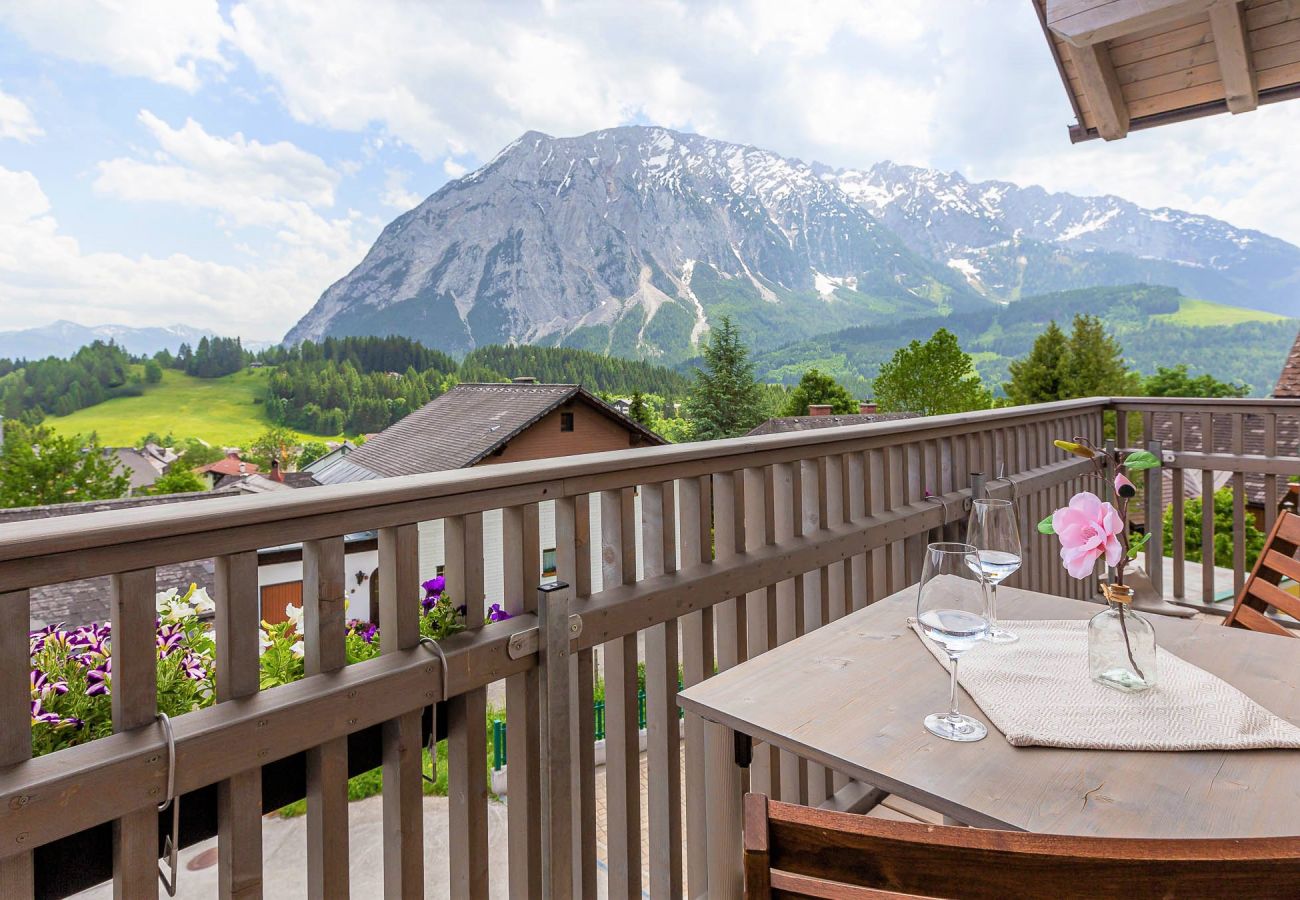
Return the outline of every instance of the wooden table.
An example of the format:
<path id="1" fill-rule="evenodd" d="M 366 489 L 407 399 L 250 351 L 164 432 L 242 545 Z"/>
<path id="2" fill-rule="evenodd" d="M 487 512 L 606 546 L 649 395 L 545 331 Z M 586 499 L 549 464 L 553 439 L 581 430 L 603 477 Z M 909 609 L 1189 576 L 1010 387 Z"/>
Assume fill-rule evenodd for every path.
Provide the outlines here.
<path id="1" fill-rule="evenodd" d="M 1165 752 L 1093 751 L 1011 746 L 964 691 L 960 709 L 988 724 L 989 737 L 974 743 L 954 743 L 932 736 L 921 724 L 926 713 L 947 711 L 948 675 L 904 622 L 915 613 L 916 587 L 912 587 L 681 692 L 679 704 L 708 721 L 710 895 L 727 896 L 739 882 L 741 770 L 735 765 L 737 735 L 748 736 L 910 800 L 966 825 L 1047 833 L 1143 837 L 1300 836 L 1300 750 Z M 1151 616 L 1161 646 L 1227 681 L 1281 717 L 1300 724 L 1300 641 L 1222 627 L 1219 620 L 1193 621 Z M 1003 619 L 1086 619 L 1100 611 L 1097 605 L 1006 587 L 998 590 Z"/>

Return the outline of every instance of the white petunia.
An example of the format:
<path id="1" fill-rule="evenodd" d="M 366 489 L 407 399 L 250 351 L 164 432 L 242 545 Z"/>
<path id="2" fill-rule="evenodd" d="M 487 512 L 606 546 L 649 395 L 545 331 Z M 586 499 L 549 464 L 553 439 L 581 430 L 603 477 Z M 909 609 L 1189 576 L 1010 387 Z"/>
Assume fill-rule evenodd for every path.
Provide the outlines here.
<path id="1" fill-rule="evenodd" d="M 210 596 L 204 588 L 200 587 L 195 589 L 190 598 L 190 600 L 196 612 L 201 614 L 215 611 L 215 602 Z"/>
<path id="2" fill-rule="evenodd" d="M 291 652 L 296 656 L 303 657 L 305 652 L 304 643 L 302 640 L 297 640 L 290 648 Z"/>
<path id="3" fill-rule="evenodd" d="M 285 611 L 286 618 L 294 624 L 296 630 L 301 632 L 303 623 L 303 611 L 302 607 L 291 604 L 286 604 Z"/>

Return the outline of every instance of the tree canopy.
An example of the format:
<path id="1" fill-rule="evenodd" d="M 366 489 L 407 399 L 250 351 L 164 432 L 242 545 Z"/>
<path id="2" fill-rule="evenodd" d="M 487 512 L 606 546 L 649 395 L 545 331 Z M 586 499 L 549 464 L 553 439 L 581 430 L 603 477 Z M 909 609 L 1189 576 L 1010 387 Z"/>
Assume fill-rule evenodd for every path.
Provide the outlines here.
<path id="1" fill-rule="evenodd" d="M 810 405 L 830 405 L 834 414 L 851 414 L 859 412 L 859 403 L 844 387 L 831 376 L 813 368 L 805 372 L 797 386 L 791 391 L 781 412 L 782 416 L 808 416 Z"/>
<path id="2" fill-rule="evenodd" d="M 17 421 L 4 422 L 4 442 L 0 454 L 0 506 L 7 508 L 110 499 L 126 496 L 130 483 L 129 476 L 121 471 L 116 455 L 106 455 L 94 434 L 87 439 L 79 435 L 59 436 L 40 426 L 27 426 Z"/>
<path id="3" fill-rule="evenodd" d="M 892 358 L 882 365 L 874 384 L 875 399 L 880 409 L 887 412 L 905 411 L 928 415 L 941 415 L 989 408 L 992 404 L 991 394 L 982 384 L 971 357 L 962 350 L 955 335 L 941 327 L 924 343 L 917 340 L 895 351 Z"/>
<path id="4" fill-rule="evenodd" d="M 734 324 L 728 316 L 722 316 L 711 330 L 702 347 L 703 366 L 695 371 L 695 379 L 686 402 L 686 414 L 697 440 L 712 440 L 743 435 L 765 420 L 762 391 L 754 377 L 754 363 Z"/>
<path id="5" fill-rule="evenodd" d="M 1185 363 L 1172 367 L 1158 367 L 1156 373 L 1146 378 L 1143 383 L 1144 393 L 1148 396 L 1161 397 L 1238 398 L 1247 396 L 1250 390 L 1249 386 L 1240 382 L 1223 382 L 1209 374 L 1194 376 L 1188 375 L 1188 367 Z"/>

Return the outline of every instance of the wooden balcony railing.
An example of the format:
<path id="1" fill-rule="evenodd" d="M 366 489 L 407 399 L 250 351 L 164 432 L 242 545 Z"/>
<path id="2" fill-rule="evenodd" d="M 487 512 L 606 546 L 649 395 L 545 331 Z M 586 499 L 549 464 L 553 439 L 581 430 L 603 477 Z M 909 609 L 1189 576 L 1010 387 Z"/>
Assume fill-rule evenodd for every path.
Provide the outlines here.
<path id="1" fill-rule="evenodd" d="M 422 710 L 437 701 L 447 704 L 450 810 L 448 868 L 452 897 L 486 897 L 489 877 L 485 716 L 487 685 L 504 680 L 509 725 L 508 884 L 510 896 L 595 896 L 597 878 L 607 878 L 609 897 L 723 895 L 738 874 L 740 838 L 708 827 L 731 802 L 704 779 L 704 722 L 688 715 L 680 727 L 675 699 L 679 669 L 687 686 L 915 582 L 926 540 L 960 535 L 976 471 L 992 496 L 1019 497 L 1028 562 L 1015 577 L 1022 587 L 1082 598 L 1093 597 L 1097 585 L 1066 578 L 1050 540 L 1033 527 L 1083 485 L 1089 462 L 1054 451 L 1051 438 L 1083 436 L 1100 443 L 1110 399 L 1093 399 L 765 437 L 597 454 L 251 497 L 102 513 L 0 527 L 0 896 L 31 895 L 34 849 L 101 823 L 113 822 L 115 893 L 133 899 L 158 893 L 157 804 L 166 796 L 171 762 L 178 794 L 218 783 L 220 893 L 225 897 L 261 894 L 261 766 L 292 754 L 307 752 L 308 884 L 312 897 L 345 893 L 348 880 L 347 735 L 382 727 L 384 887 L 388 896 L 421 896 L 425 885 L 420 755 Z M 98 575 L 112 575 L 114 735 L 30 760 L 27 624 L 31 588 Z M 218 703 L 174 719 L 172 748 L 155 722 L 154 597 L 157 566 L 216 557 Z M 442 519 L 449 595 L 459 599 L 484 597 L 484 512 L 501 510 L 505 605 L 515 618 L 471 629 L 441 642 L 442 659 L 418 640 L 418 523 Z M 306 673 L 297 683 L 258 692 L 257 549 L 303 541 Z M 382 654 L 369 661 L 343 667 L 343 535 L 378 529 Z M 752 789 L 816 805 L 847 785 L 836 774 L 760 745 L 751 772 Z M 1262 415 L 1268 423 L 1300 411 L 1300 403 L 1117 401 L 1121 434 L 1135 412 L 1154 430 L 1156 413 Z M 593 699 L 597 647 L 602 657 L 605 690 L 607 872 L 597 866 Z M 541 593 L 540 505 L 554 504 L 557 573 L 568 589 Z M 643 859 L 637 661 L 644 660 L 649 777 L 647 854 Z M 1276 454 L 1277 425 L 1267 425 L 1265 478 L 1300 472 Z M 1191 467 L 1236 465 L 1218 453 L 1175 457 L 1176 475 Z M 471 603 L 467 621 L 482 622 L 482 604 Z M 591 505 L 600 507 L 599 533 L 592 533 Z"/>

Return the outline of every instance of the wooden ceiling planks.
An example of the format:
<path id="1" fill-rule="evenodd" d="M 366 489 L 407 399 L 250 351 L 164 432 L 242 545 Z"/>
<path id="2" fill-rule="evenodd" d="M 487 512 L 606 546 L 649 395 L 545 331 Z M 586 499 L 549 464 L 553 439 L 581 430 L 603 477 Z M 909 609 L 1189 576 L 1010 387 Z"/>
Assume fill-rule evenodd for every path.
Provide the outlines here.
<path id="1" fill-rule="evenodd" d="M 1300 95 L 1300 0 L 1034 0 L 1079 123 L 1070 129 L 1074 141 L 1100 136 L 1108 140 L 1122 138 L 1131 130 L 1223 111 L 1246 112 L 1261 104 Z"/>

